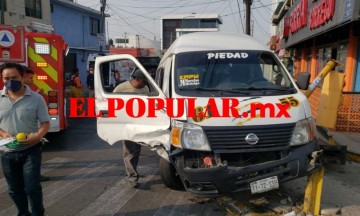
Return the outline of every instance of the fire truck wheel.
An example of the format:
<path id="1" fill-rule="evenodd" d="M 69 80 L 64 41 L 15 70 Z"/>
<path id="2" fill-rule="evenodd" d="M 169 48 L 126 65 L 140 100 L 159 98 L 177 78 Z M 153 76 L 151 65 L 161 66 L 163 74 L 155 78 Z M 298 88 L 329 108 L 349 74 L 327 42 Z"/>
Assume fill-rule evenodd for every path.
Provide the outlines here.
<path id="1" fill-rule="evenodd" d="M 161 156 L 159 163 L 159 170 L 161 178 L 163 182 L 167 187 L 175 190 L 179 190 L 184 188 L 183 184 L 176 170 L 173 165 L 163 158 Z"/>

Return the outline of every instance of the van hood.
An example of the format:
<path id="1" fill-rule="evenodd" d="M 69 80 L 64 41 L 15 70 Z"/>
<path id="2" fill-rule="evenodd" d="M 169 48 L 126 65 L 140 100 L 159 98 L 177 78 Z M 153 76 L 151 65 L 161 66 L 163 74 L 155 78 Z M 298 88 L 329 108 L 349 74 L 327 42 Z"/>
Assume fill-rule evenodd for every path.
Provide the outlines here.
<path id="1" fill-rule="evenodd" d="M 290 94 L 292 95 L 269 96 L 240 97 L 236 98 L 196 98 L 194 106 L 188 103 L 187 104 L 187 116 L 181 119 L 185 120 L 189 123 L 197 124 L 203 126 L 231 126 L 254 125 L 293 123 L 311 116 L 310 108 L 306 97 L 302 94 Z M 235 107 L 231 105 L 237 101 L 239 102 Z M 237 112 L 239 116 L 235 116 Z"/>

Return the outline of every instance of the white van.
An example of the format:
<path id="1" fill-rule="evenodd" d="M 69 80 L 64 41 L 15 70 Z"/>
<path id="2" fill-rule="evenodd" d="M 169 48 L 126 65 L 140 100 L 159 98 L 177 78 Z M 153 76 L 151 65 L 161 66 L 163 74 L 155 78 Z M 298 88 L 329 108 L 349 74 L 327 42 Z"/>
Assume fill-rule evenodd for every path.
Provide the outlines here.
<path id="1" fill-rule="evenodd" d="M 160 159 L 160 175 L 165 185 L 174 189 L 185 187 L 187 191 L 202 195 L 225 194 L 250 189 L 252 193 L 259 193 L 278 188 L 280 183 L 305 176 L 317 170 L 322 166 L 319 148 L 317 143 L 314 119 L 312 117 L 308 101 L 299 89 L 307 89 L 309 82 L 309 73 L 302 73 L 297 82 L 293 80 L 284 66 L 274 53 L 265 46 L 246 35 L 215 32 L 185 34 L 178 38 L 163 56 L 157 69 L 155 80 L 150 76 L 136 59 L 129 55 L 115 55 L 96 58 L 95 71 L 95 84 L 96 110 L 102 113 L 102 117 L 97 117 L 97 131 L 99 136 L 110 144 L 123 140 L 131 140 L 157 149 Z M 148 80 L 150 93 L 146 95 L 136 95 L 128 93 L 112 93 L 103 86 L 102 66 L 114 61 L 122 63 L 130 61 L 143 71 Z M 182 107 L 172 106 L 174 112 L 179 112 L 184 108 L 185 114 L 172 119 L 168 113 L 170 107 L 165 107 L 156 111 L 156 117 L 130 117 L 125 108 L 120 110 L 109 110 L 108 100 L 130 101 L 135 99 L 144 101 L 143 105 L 150 106 L 149 99 L 156 100 L 192 98 L 195 104 L 185 103 Z M 233 105 L 230 112 L 238 111 L 239 116 L 218 117 L 214 114 L 223 114 Z M 142 108 L 134 104 L 132 112 L 140 112 Z M 205 115 L 190 115 L 206 110 Z M 115 118 L 107 117 L 109 112 L 115 113 Z M 224 101 L 231 100 L 232 104 L 224 104 Z M 252 107 L 252 103 L 260 105 Z M 188 110 L 189 106 L 195 110 Z"/>

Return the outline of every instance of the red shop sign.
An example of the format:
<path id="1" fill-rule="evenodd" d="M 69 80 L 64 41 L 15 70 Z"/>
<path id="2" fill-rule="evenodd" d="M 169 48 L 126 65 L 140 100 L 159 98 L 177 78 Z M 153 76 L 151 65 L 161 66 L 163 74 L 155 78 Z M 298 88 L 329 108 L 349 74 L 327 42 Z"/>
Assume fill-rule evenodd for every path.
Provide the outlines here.
<path id="1" fill-rule="evenodd" d="M 290 27 L 290 31 L 292 34 L 296 32 L 307 25 L 307 16 L 308 0 L 301 0 L 301 1 L 295 8 L 290 15 L 290 22 L 289 20 Z"/>
<path id="2" fill-rule="evenodd" d="M 335 8 L 335 0 L 322 0 L 314 7 L 310 10 L 309 28 L 312 30 L 319 27 L 324 24 L 332 18 L 334 14 Z"/>

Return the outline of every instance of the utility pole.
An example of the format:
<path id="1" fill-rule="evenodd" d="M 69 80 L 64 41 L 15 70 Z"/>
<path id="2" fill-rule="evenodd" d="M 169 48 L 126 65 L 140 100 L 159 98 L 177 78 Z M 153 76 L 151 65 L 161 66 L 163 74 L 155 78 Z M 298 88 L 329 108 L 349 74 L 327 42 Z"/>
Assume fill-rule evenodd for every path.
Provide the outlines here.
<path id="1" fill-rule="evenodd" d="M 253 0 L 244 0 L 244 2 L 246 6 L 246 34 L 249 35 L 251 34 L 250 29 L 250 24 L 251 10 L 250 12 L 252 3 Z"/>
<path id="2" fill-rule="evenodd" d="M 252 20 L 251 23 L 251 36 L 254 36 L 254 20 Z"/>
<path id="3" fill-rule="evenodd" d="M 125 37 L 124 42 L 125 49 L 127 46 L 127 32 L 124 32 Z"/>
<path id="4" fill-rule="evenodd" d="M 5 20 L 4 16 L 5 6 L 5 1 L 7 0 L 1 0 L 1 24 L 5 24 L 4 18 Z"/>
<path id="5" fill-rule="evenodd" d="M 101 14 L 101 18 L 100 31 L 100 35 L 101 37 L 105 35 L 104 26 L 105 28 L 105 12 L 106 0 L 100 0 L 101 6 L 100 10 Z M 102 53 L 103 45 L 101 39 L 100 42 L 101 40 L 100 45 L 100 54 Z"/>

